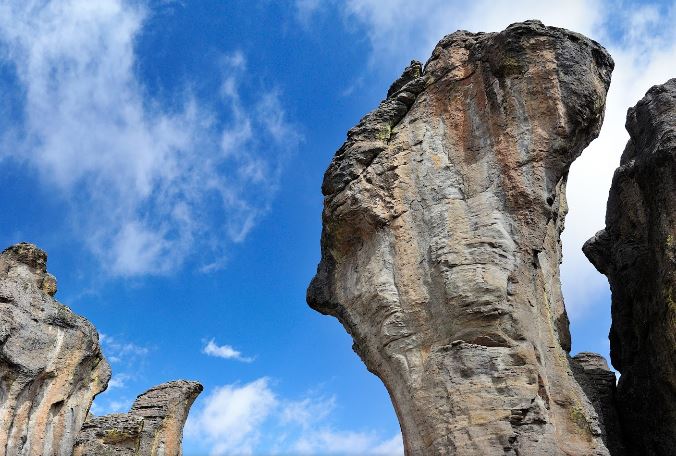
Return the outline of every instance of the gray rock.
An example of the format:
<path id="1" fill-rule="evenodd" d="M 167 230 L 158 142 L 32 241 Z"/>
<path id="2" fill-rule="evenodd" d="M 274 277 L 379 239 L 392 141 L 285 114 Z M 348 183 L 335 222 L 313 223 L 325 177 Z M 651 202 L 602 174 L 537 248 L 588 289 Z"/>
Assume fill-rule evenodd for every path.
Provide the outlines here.
<path id="1" fill-rule="evenodd" d="M 144 421 L 142 417 L 126 414 L 112 414 L 100 417 L 90 417 L 83 426 L 77 438 L 73 456 L 140 456 L 140 447 Z"/>
<path id="2" fill-rule="evenodd" d="M 559 282 L 560 238 L 566 212 L 565 187 L 569 166 L 600 130 L 613 61 L 601 46 L 579 34 L 529 21 L 512 25 L 500 33 L 455 32 L 441 40 L 421 73 L 415 61 L 389 91 L 389 97 L 351 129 L 323 178 L 324 201 L 321 262 L 308 291 L 308 302 L 315 310 L 337 317 L 352 336 L 355 349 L 370 370 L 382 379 L 389 391 L 403 431 L 405 449 L 408 455 L 608 455 L 596 412 L 574 378 L 569 365 L 570 335 Z"/>
<path id="3" fill-rule="evenodd" d="M 101 417 L 92 417 L 85 423 L 77 440 L 73 455 L 78 456 L 100 455 L 109 456 L 180 456 L 182 452 L 181 445 L 183 428 L 192 404 L 203 388 L 200 383 L 180 380 L 159 385 L 138 396 L 128 414 L 114 414 Z"/>
<path id="4" fill-rule="evenodd" d="M 628 111 L 626 125 L 630 138 L 613 178 L 606 215 L 606 227 L 583 245 L 583 251 L 599 271 L 608 277 L 612 293 L 612 324 L 610 332 L 611 362 L 621 374 L 617 387 L 617 402 L 629 454 L 672 456 L 676 448 L 676 138 L 676 78 L 662 85 L 652 87 L 638 104 Z"/>
<path id="5" fill-rule="evenodd" d="M 110 378 L 110 367 L 102 355 L 96 330 L 87 320 L 75 314 L 67 307 L 54 300 L 53 295 L 56 291 L 56 279 L 46 271 L 47 254 L 32 244 L 22 243 L 6 249 L 0 256 L 0 454 L 13 455 L 49 455 L 70 456 L 76 436 L 87 415 L 94 396 L 105 389 Z"/>
<path id="6" fill-rule="evenodd" d="M 614 373 L 609 369 L 605 358 L 595 353 L 581 352 L 574 356 L 571 361 L 572 372 L 593 406 L 598 416 L 604 442 L 613 456 L 624 456 L 626 452 L 623 441 L 623 435 L 617 411 L 616 396 L 616 378 Z"/>

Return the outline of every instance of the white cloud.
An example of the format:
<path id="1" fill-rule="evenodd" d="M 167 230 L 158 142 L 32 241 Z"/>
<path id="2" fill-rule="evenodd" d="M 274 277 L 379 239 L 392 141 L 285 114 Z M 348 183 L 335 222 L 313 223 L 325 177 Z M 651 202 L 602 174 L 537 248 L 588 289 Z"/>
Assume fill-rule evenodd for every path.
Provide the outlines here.
<path id="1" fill-rule="evenodd" d="M 218 387 L 204 398 L 198 398 L 186 425 L 185 438 L 186 445 L 207 445 L 212 455 L 267 454 L 294 454 L 377 455 L 398 456 L 403 455 L 403 446 L 400 434 L 384 440 L 374 432 L 362 432 L 337 429 L 330 425 L 329 418 L 336 405 L 335 398 L 311 394 L 299 400 L 288 400 L 273 391 L 270 380 L 265 377 L 244 385 L 235 384 Z"/>
<path id="2" fill-rule="evenodd" d="M 562 279 L 567 308 L 572 318 L 582 318 L 599 297 L 608 295 L 607 280 L 596 271 L 581 252 L 582 243 L 603 227 L 607 197 L 613 173 L 628 137 L 624 127 L 626 110 L 638 101 L 652 85 L 662 83 L 673 76 L 676 59 L 676 1 L 660 7 L 656 4 L 634 5 L 627 2 L 591 1 L 544 2 L 539 0 L 522 0 L 506 2 L 483 0 L 468 2 L 441 0 L 350 0 L 344 3 L 333 2 L 331 7 L 338 7 L 349 21 L 364 27 L 371 49 L 371 71 L 378 67 L 395 78 L 412 57 L 425 61 L 440 38 L 459 29 L 488 32 L 501 30 L 511 23 L 531 19 L 538 19 L 549 25 L 564 27 L 587 35 L 603 44 L 611 53 L 616 63 L 608 96 L 605 121 L 600 135 L 571 167 L 567 192 L 570 210 L 563 235 L 564 256 Z"/>
<path id="3" fill-rule="evenodd" d="M 225 359 L 233 359 L 244 362 L 252 362 L 253 358 L 243 356 L 242 353 L 236 350 L 232 347 L 228 345 L 217 345 L 214 339 L 210 339 L 202 349 L 202 353 L 203 353 L 209 356 L 218 357 Z"/>
<path id="4" fill-rule="evenodd" d="M 114 374 L 110 380 L 108 384 L 108 389 L 121 388 L 123 388 L 128 380 L 131 378 L 130 375 L 124 373 L 120 373 L 118 374 Z"/>
<path id="5" fill-rule="evenodd" d="M 186 429 L 186 437 L 196 436 L 207 440 L 211 447 L 212 455 L 237 454 L 251 454 L 257 444 L 260 437 L 260 427 L 276 406 L 278 402 L 276 396 L 269 387 L 269 380 L 265 377 L 244 385 L 227 385 L 217 388 L 203 400 L 204 406 L 190 415 Z"/>
<path id="6" fill-rule="evenodd" d="M 245 56 L 239 51 L 222 59 L 223 89 L 220 98 L 204 101 L 186 93 L 173 105 L 151 97 L 137 74 L 139 62 L 134 48 L 149 13 L 145 3 L 127 0 L 14 0 L 0 3 L 0 59 L 15 70 L 15 85 L 5 82 L 4 91 L 17 97 L 20 113 L 3 133 L 3 155 L 28 163 L 39 172 L 41 183 L 57 191 L 69 209 L 78 238 L 87 239 L 88 245 L 110 272 L 119 275 L 163 274 L 177 270 L 196 249 L 202 253 L 199 260 L 209 263 L 208 271 L 221 266 L 227 242 L 242 242 L 267 210 L 275 190 L 286 154 L 297 146 L 300 137 L 288 123 L 276 91 L 257 90 L 258 98 L 242 102 L 242 84 L 247 84 Z"/>

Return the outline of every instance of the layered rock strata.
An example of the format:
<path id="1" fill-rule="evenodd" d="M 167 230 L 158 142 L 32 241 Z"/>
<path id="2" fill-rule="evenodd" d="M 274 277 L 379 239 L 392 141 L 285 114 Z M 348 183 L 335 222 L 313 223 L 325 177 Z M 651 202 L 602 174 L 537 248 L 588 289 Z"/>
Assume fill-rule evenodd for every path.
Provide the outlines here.
<path id="1" fill-rule="evenodd" d="M 370 370 L 383 380 L 392 398 L 402 428 L 407 455 L 608 455 L 596 411 L 574 378 L 569 363 L 570 335 L 559 282 L 560 239 L 566 208 L 565 187 L 568 168 L 600 130 L 613 61 L 601 46 L 579 34 L 529 21 L 512 25 L 500 33 L 457 32 L 443 38 L 424 67 L 415 61 L 391 87 L 385 100 L 353 128 L 326 172 L 322 188 L 324 199 L 321 263 L 308 291 L 308 302 L 315 310 L 337 317 L 354 339 L 354 348 Z"/>
<path id="2" fill-rule="evenodd" d="M 132 456 L 178 456 L 182 454 L 181 448 L 182 432 L 191 405 L 204 388 L 198 382 L 175 381 L 159 385 L 138 396 L 128 414 L 114 414 L 101 417 L 91 417 L 84 425 L 75 445 L 74 456 L 101 455 Z"/>
<path id="3" fill-rule="evenodd" d="M 55 300 L 56 280 L 46 270 L 47 254 L 31 244 L 21 243 L 6 249 L 0 256 L 0 454 L 34 456 L 53 455 L 70 456 L 76 436 L 86 417 L 94 397 L 105 389 L 111 374 L 109 366 L 102 355 L 96 330 L 89 322 Z"/>
<path id="4" fill-rule="evenodd" d="M 598 270 L 608 277 L 612 294 L 612 324 L 610 332 L 611 363 L 621 374 L 617 387 L 618 408 L 627 444 L 632 454 L 665 456 L 674 454 L 676 447 L 676 159 L 676 78 L 662 85 L 652 87 L 638 104 L 628 111 L 626 125 L 630 138 L 613 178 L 606 215 L 606 227 L 584 245 L 583 251 Z"/>

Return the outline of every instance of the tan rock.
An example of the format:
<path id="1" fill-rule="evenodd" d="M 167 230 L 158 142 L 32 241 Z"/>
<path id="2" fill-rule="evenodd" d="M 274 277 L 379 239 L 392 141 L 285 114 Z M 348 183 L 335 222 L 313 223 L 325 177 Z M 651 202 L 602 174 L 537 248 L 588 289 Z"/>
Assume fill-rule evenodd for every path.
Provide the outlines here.
<path id="1" fill-rule="evenodd" d="M 501 33 L 477 34 L 459 31 L 442 39 L 424 68 L 414 61 L 390 90 L 388 98 L 351 130 L 326 173 L 322 189 L 325 196 L 321 263 L 307 293 L 311 307 L 338 318 L 354 339 L 354 348 L 371 371 L 382 379 L 391 395 L 402 429 L 408 455 L 607 455 L 596 413 L 572 374 L 569 363 L 570 335 L 559 282 L 560 238 L 566 211 L 565 187 L 568 168 L 600 130 L 613 61 L 600 45 L 580 35 L 533 21 L 512 25 Z"/>
<path id="2" fill-rule="evenodd" d="M 75 445 L 74 456 L 105 455 L 128 456 L 180 456 L 182 452 L 181 444 L 183 428 L 192 404 L 203 389 L 200 383 L 181 380 L 159 385 L 138 396 L 128 414 L 114 414 L 101 417 L 91 417 L 84 425 Z"/>
<path id="3" fill-rule="evenodd" d="M 0 454 L 18 456 L 71 455 L 75 437 L 86 417 L 94 397 L 106 388 L 110 375 L 110 369 L 101 352 L 97 332 L 89 322 L 52 298 L 56 290 L 56 279 L 46 272 L 47 254 L 32 244 L 22 243 L 6 249 L 0 256 Z"/>

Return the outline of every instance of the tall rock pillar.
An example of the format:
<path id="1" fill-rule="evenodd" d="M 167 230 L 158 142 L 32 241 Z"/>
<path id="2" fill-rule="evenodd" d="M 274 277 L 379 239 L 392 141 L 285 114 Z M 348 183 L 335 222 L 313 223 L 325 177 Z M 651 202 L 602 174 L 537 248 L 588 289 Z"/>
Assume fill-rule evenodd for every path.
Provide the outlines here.
<path id="1" fill-rule="evenodd" d="M 566 212 L 565 189 L 568 167 L 600 132 L 613 61 L 598 43 L 576 33 L 531 21 L 512 25 L 500 33 L 457 32 L 442 38 L 425 67 L 414 61 L 391 87 L 385 100 L 352 129 L 325 174 L 323 185 L 324 202 L 321 263 L 308 291 L 308 302 L 315 310 L 337 317 L 354 339 L 354 348 L 369 369 L 383 380 L 393 401 L 402 429 L 408 455 L 607 455 L 596 413 L 572 374 L 569 362 L 570 336 L 559 281 L 560 237 Z"/>
<path id="2" fill-rule="evenodd" d="M 676 78 L 664 84 L 651 88 L 642 100 L 628 111 L 626 125 L 630 138 L 613 178 L 606 214 L 606 228 L 584 244 L 583 251 L 598 270 L 608 277 L 612 293 L 612 324 L 610 334 L 611 362 L 621 374 L 617 387 L 618 410 L 627 446 L 631 447 L 631 454 L 650 456 L 667 456 L 676 453 Z"/>

